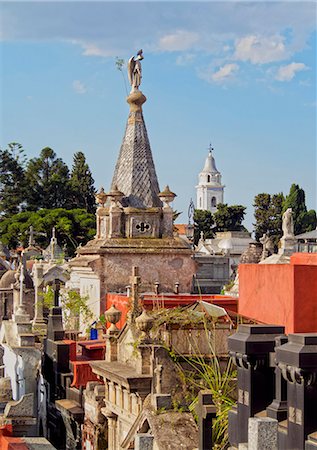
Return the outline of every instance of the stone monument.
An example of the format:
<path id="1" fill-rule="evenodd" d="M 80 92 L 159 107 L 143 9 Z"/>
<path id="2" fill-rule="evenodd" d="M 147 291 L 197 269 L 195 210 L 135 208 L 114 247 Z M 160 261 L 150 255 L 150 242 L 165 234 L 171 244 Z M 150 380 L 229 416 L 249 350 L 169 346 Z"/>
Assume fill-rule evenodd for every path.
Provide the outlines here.
<path id="1" fill-rule="evenodd" d="M 79 249 L 77 257 L 70 261 L 71 274 L 70 287 L 73 281 L 80 290 L 86 279 L 98 276 L 101 297 L 107 292 L 124 292 L 128 282 L 128 277 L 133 267 L 138 265 L 142 279 L 142 290 L 153 291 L 158 282 L 162 291 L 172 291 L 176 282 L 180 282 L 180 291 L 187 292 L 191 290 L 192 277 L 195 272 L 195 264 L 192 258 L 192 247 L 179 237 L 174 237 L 173 228 L 173 210 L 170 204 L 176 196 L 167 186 L 161 193 L 159 186 L 142 110 L 147 97 L 141 92 L 142 68 L 143 53 L 141 49 L 135 57 L 130 57 L 128 65 L 128 74 L 131 87 L 131 91 L 127 98 L 130 109 L 125 132 L 109 191 L 105 192 L 103 188 L 95 195 L 99 206 L 96 213 L 97 231 L 95 238 Z"/>

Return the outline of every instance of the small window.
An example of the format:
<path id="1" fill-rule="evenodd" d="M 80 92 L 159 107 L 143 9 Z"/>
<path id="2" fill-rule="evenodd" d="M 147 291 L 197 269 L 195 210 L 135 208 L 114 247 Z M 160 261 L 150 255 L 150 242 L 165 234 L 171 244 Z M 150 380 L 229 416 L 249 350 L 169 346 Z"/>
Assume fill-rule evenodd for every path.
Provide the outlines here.
<path id="1" fill-rule="evenodd" d="M 200 196 L 199 201 L 199 206 L 201 209 L 202 205 L 202 199 Z"/>
<path id="2" fill-rule="evenodd" d="M 216 197 L 212 197 L 211 201 L 211 205 L 212 207 L 216 207 L 217 203 Z"/>
<path id="3" fill-rule="evenodd" d="M 207 175 L 207 181 L 209 184 L 210 181 L 210 177 L 211 179 L 210 175 Z"/>

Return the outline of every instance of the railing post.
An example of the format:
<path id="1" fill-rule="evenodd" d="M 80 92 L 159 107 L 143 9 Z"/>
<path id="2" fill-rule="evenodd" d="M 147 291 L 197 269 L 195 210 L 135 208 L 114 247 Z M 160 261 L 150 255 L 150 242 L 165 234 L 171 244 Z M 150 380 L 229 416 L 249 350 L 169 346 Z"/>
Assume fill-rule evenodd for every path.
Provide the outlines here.
<path id="1" fill-rule="evenodd" d="M 238 374 L 238 399 L 237 406 L 232 409 L 229 413 L 229 440 L 231 445 L 238 446 L 239 443 L 244 443 L 248 442 L 248 419 L 260 411 L 265 410 L 272 401 L 274 397 L 274 369 L 270 364 L 270 359 L 269 355 L 274 351 L 276 337 L 284 334 L 284 327 L 279 326 L 251 325 L 240 325 L 237 332 L 228 338 L 229 353 L 237 366 Z"/>

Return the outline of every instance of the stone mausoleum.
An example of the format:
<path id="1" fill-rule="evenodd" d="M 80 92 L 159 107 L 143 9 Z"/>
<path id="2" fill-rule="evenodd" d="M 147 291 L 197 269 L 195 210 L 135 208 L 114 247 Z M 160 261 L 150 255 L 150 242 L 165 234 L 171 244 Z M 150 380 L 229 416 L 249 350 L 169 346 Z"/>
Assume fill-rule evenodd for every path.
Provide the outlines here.
<path id="1" fill-rule="evenodd" d="M 91 302 L 107 292 L 124 292 L 133 266 L 139 267 L 143 291 L 159 290 L 165 292 L 171 292 L 177 282 L 181 292 L 190 292 L 192 287 L 192 278 L 195 272 L 195 263 L 192 258 L 192 249 L 189 243 L 174 235 L 173 226 L 173 210 L 170 204 L 176 195 L 167 187 L 160 191 L 154 163 L 142 111 L 146 98 L 139 88 L 141 77 L 135 72 L 141 70 L 140 60 L 144 58 L 139 56 L 135 59 L 130 59 L 128 72 L 132 89 L 127 98 L 130 110 L 123 140 L 115 168 L 110 190 L 106 193 L 102 188 L 96 197 L 99 204 L 96 215 L 97 231 L 95 238 L 78 250 L 78 256 L 70 262 L 71 272 L 70 285 L 91 298 Z"/>

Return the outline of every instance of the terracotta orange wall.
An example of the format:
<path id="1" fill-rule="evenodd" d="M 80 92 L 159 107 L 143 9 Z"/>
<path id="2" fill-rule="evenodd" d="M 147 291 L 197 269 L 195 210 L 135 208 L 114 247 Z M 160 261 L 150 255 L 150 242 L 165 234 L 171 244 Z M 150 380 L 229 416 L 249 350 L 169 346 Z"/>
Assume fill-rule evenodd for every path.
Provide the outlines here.
<path id="1" fill-rule="evenodd" d="M 238 312 L 242 315 L 259 321 L 268 324 L 284 325 L 287 332 L 292 332 L 294 327 L 293 312 L 293 288 L 294 284 L 293 267 L 289 265 L 274 265 L 244 264 L 239 266 L 239 291 Z"/>
<path id="2" fill-rule="evenodd" d="M 306 254 L 294 254 L 291 258 L 290 264 L 273 265 L 257 264 L 247 264 L 239 266 L 239 297 L 238 310 L 239 314 L 252 318 L 264 323 L 282 325 L 286 327 L 286 333 L 301 332 L 317 332 L 317 309 L 316 305 L 317 293 L 317 254 Z"/>
<path id="3" fill-rule="evenodd" d="M 112 293 L 108 293 L 107 295 L 106 293 L 106 301 L 105 310 L 109 309 L 113 303 L 118 310 L 122 312 L 120 321 L 116 324 L 117 328 L 121 329 L 124 325 L 126 322 L 126 318 L 128 310 L 128 306 L 130 301 L 130 297 L 128 297 L 125 295 Z M 106 325 L 109 326 L 109 324 Z"/>
<path id="4" fill-rule="evenodd" d="M 295 265 L 294 270 L 294 332 L 317 332 L 317 265 Z"/>

